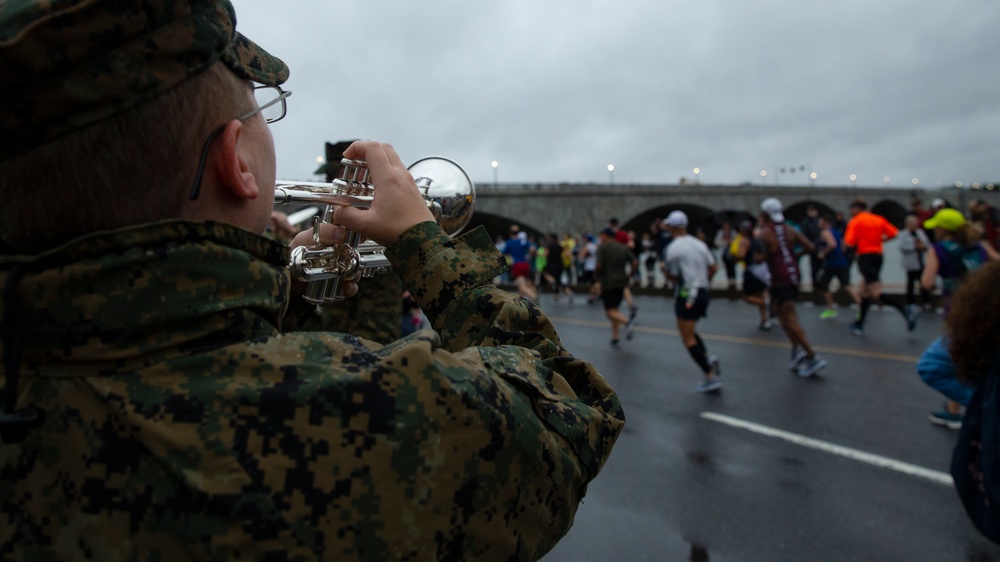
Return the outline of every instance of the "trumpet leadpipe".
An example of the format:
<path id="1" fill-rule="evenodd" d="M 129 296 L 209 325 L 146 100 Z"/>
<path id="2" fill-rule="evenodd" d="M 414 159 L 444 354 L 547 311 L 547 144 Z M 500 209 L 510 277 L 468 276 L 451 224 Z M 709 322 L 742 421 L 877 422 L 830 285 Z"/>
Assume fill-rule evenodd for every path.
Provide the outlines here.
<path id="1" fill-rule="evenodd" d="M 297 204 L 317 204 L 368 208 L 371 204 L 373 197 L 370 193 L 360 194 L 346 192 L 336 184 L 310 182 L 292 184 L 280 183 L 275 187 L 274 200 L 274 205 Z"/>

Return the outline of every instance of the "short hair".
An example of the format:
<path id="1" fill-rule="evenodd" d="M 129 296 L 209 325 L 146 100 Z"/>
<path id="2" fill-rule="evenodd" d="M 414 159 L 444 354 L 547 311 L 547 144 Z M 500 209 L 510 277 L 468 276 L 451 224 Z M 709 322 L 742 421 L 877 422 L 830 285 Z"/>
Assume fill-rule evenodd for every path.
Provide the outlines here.
<path id="1" fill-rule="evenodd" d="M 855 199 L 849 204 L 849 208 L 857 208 L 863 210 L 867 210 L 867 203 L 862 199 Z"/>
<path id="2" fill-rule="evenodd" d="M 213 128 L 253 108 L 248 82 L 239 77 L 220 61 L 151 100 L 55 139 L 27 152 L 0 162 L 0 190 L 7 200 L 0 208 L 0 239 L 18 252 L 38 252 L 91 232 L 177 217 L 182 209 L 195 175 L 199 151 Z"/>

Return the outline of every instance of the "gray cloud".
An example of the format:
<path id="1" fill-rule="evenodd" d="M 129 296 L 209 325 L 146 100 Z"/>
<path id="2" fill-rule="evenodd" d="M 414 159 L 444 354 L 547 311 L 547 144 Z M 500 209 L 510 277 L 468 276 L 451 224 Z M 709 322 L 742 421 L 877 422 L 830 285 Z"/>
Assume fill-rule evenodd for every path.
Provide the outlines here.
<path id="1" fill-rule="evenodd" d="M 236 0 L 240 30 L 291 66 L 289 117 L 274 126 L 280 177 L 308 178 L 327 139 L 368 138 L 392 143 L 406 162 L 431 154 L 444 154 L 463 164 L 475 181 L 492 182 L 491 160 L 498 160 L 500 182 L 608 182 L 607 164 L 615 164 L 615 183 L 673 183 L 699 166 L 703 182 L 759 182 L 761 168 L 773 179 L 777 168 L 806 165 L 818 172 L 820 185 L 846 185 L 850 173 L 858 174 L 858 184 L 880 185 L 887 175 L 893 185 L 908 186 L 914 176 L 925 186 L 1000 180 L 996 147 L 1000 145 L 1000 61 L 990 44 L 1000 5 L 984 0 L 915 5 L 900 0 L 824 2 L 650 1 L 573 1 L 480 3 L 438 0 L 419 2 L 346 2 Z M 805 173 L 781 175 L 782 183 L 805 183 Z"/>

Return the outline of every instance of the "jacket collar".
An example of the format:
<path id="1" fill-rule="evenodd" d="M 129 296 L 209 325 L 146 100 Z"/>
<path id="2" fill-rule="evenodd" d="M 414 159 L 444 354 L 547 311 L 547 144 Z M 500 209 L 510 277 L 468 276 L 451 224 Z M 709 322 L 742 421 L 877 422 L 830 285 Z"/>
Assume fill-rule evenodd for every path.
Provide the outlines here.
<path id="1" fill-rule="evenodd" d="M 24 376 L 37 370 L 40 375 L 59 376 L 99 372 L 110 374 L 129 371 L 197 351 L 275 334 L 288 303 L 290 279 L 287 271 L 288 251 L 283 245 L 247 231 L 223 223 L 170 220 L 88 235 L 36 256 L 0 256 L 0 283 L 6 283 L 15 264 L 19 264 L 15 290 L 7 299 L 18 299 Z M 14 303 L 3 302 L 0 312 L 9 311 Z M 4 329 L 19 329 L 7 322 Z"/>

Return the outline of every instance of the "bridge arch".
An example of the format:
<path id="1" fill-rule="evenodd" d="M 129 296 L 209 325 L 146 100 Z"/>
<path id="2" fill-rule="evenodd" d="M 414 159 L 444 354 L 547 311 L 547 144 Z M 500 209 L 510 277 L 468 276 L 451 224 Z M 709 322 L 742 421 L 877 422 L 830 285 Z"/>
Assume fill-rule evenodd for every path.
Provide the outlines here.
<path id="1" fill-rule="evenodd" d="M 521 230 L 529 234 L 527 235 L 536 240 L 540 240 L 544 235 L 543 231 L 523 221 L 514 220 L 495 214 L 488 213 L 476 210 L 463 232 L 467 232 L 472 230 L 479 226 L 483 226 L 491 238 L 495 240 L 498 236 L 502 236 L 505 240 L 508 236 L 510 227 L 516 224 Z"/>
<path id="2" fill-rule="evenodd" d="M 793 204 L 785 208 L 784 212 L 786 219 L 800 225 L 808 213 L 808 209 L 811 205 L 816 208 L 821 216 L 825 216 L 834 217 L 837 211 L 841 209 L 834 209 L 829 205 L 820 201 L 807 199 Z"/>
<path id="3" fill-rule="evenodd" d="M 655 232 L 660 222 L 671 212 L 675 210 L 683 211 L 689 218 L 689 231 L 694 235 L 699 227 L 705 231 L 706 238 L 710 243 L 719 225 L 712 223 L 713 210 L 704 206 L 685 202 L 674 202 L 669 204 L 657 206 L 649 209 L 621 224 L 622 228 L 627 231 L 634 231 L 637 239 L 642 237 L 644 232 Z"/>
<path id="4" fill-rule="evenodd" d="M 883 200 L 878 202 L 871 207 L 871 212 L 882 216 L 898 228 L 903 228 L 905 222 L 905 218 L 909 211 L 898 202 L 891 200 Z"/>

